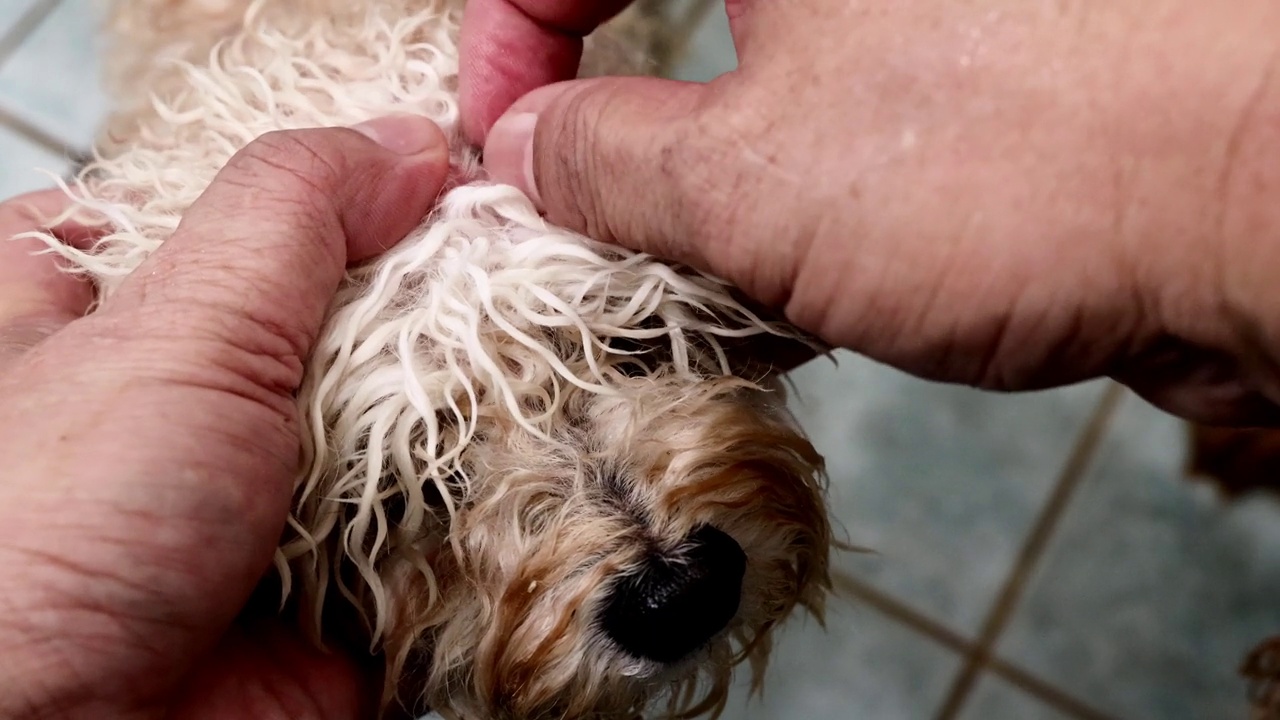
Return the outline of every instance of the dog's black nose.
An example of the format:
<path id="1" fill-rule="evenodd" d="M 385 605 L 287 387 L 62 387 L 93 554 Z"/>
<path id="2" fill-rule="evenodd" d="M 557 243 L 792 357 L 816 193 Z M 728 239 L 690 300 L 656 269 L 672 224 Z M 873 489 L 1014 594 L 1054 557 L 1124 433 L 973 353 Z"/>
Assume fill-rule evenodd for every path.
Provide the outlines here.
<path id="1" fill-rule="evenodd" d="M 639 571 L 619 578 L 612 589 L 601 618 L 604 631 L 624 650 L 636 656 L 663 663 L 675 662 L 698 650 L 728 626 L 738 611 L 747 558 L 740 546 L 727 534 L 709 526 L 702 526 L 672 553 L 653 554 Z"/>

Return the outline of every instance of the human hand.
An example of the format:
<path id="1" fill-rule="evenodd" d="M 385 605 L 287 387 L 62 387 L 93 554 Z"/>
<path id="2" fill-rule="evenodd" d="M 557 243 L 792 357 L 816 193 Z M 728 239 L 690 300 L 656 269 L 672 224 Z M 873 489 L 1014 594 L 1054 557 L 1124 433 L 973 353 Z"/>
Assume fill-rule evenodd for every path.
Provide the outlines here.
<path id="1" fill-rule="evenodd" d="M 537 88 L 576 77 L 583 52 L 583 39 L 606 21 L 620 13 L 633 0 L 468 0 L 464 10 L 460 42 L 460 107 L 464 133 L 470 141 L 481 145 L 492 123 L 522 95 Z"/>
<path id="2" fill-rule="evenodd" d="M 1280 76 L 1274 76 L 1280 6 L 1257 0 L 1216 7 L 1184 0 L 1049 5 L 1002 0 L 896 3 L 730 0 L 727 5 L 740 68 L 705 85 L 646 78 L 607 78 L 553 84 L 523 96 L 489 133 L 484 158 L 494 178 L 526 188 L 554 223 L 719 274 L 821 338 L 924 377 L 1003 390 L 1036 389 L 1110 374 L 1167 410 L 1204 421 L 1274 422 L 1280 390 L 1280 297 L 1270 289 L 1280 268 L 1280 132 Z"/>
<path id="3" fill-rule="evenodd" d="M 438 127 L 423 119 L 391 118 L 362 128 L 385 147 L 351 130 L 322 129 L 270 134 L 250 144 L 234 158 L 186 215 L 174 235 L 91 314 L 84 315 L 92 290 L 58 269 L 35 241 L 0 242 L 0 457 L 5 457 L 0 503 L 0 717 L 354 718 L 368 699 L 353 660 L 312 650 L 287 630 L 240 615 L 256 585 L 268 569 L 287 517 L 300 446 L 294 396 L 305 359 L 348 262 L 368 258 L 409 233 L 433 204 L 448 171 L 446 140 Z M 0 234 L 7 240 L 59 212 L 58 195 L 41 192 L 0 205 Z M 70 224 L 52 229 L 68 243 L 86 242 L 89 230 Z"/>

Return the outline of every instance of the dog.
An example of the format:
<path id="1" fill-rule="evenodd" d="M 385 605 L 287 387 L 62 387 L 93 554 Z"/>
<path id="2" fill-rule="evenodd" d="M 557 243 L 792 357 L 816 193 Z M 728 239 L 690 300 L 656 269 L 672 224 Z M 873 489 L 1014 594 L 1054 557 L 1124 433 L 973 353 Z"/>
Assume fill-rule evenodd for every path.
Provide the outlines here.
<path id="1" fill-rule="evenodd" d="M 100 227 L 101 239 L 88 250 L 47 243 L 94 283 L 102 300 L 175 230 L 184 212 L 237 150 L 269 130 L 352 124 L 392 112 L 414 111 L 435 120 L 451 138 L 453 177 L 435 210 L 386 254 L 350 271 L 335 298 L 297 394 L 305 441 L 291 515 L 274 563 L 283 596 L 317 644 L 351 627 L 385 668 L 382 707 L 461 720 L 625 720 L 656 714 L 679 718 L 721 713 L 734 673 L 745 670 L 756 687 L 762 682 L 774 635 L 795 614 L 821 616 L 831 590 L 830 557 L 835 549 L 823 459 L 787 411 L 784 383 L 772 369 L 736 360 L 731 347 L 755 337 L 825 349 L 789 325 L 752 309 L 731 286 L 714 277 L 550 226 L 518 189 L 489 182 L 457 127 L 458 32 L 462 0 L 108 0 L 106 75 L 112 106 L 90 161 L 66 187 L 78 221 Z M 667 25 L 641 7 L 620 16 L 587 40 L 582 75 L 647 73 Z"/>

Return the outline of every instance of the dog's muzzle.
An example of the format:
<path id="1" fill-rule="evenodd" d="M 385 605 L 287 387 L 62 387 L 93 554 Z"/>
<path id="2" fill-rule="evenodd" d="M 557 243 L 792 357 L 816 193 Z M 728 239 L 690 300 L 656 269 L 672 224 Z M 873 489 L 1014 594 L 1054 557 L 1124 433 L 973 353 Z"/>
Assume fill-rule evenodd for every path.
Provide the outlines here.
<path id="1" fill-rule="evenodd" d="M 738 612 L 747 560 L 742 548 L 728 534 L 709 526 L 702 526 L 672 552 L 651 554 L 638 571 L 619 578 L 612 587 L 601 618 L 604 632 L 625 651 L 635 656 L 662 663 L 675 663 L 702 648 L 729 625 Z"/>

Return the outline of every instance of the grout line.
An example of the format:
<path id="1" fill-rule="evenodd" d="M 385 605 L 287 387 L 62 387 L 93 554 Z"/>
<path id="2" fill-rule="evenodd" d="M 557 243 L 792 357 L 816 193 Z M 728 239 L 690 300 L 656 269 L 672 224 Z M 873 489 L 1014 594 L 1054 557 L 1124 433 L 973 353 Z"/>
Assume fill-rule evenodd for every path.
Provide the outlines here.
<path id="1" fill-rule="evenodd" d="M 86 153 L 34 124 L 18 116 L 0 105 L 0 128 L 4 128 L 12 131 L 24 139 L 74 163 L 79 163 L 85 159 Z"/>
<path id="2" fill-rule="evenodd" d="M 19 116 L 10 110 L 0 106 L 0 127 L 10 130 L 24 139 L 55 155 L 66 158 L 73 163 L 79 163 L 86 153 L 71 144 Z M 4 65 L 29 37 L 52 13 L 61 4 L 62 0 L 39 0 L 29 7 L 0 39 L 0 66 Z"/>
<path id="3" fill-rule="evenodd" d="M 909 627 L 939 644 L 960 655 L 966 655 L 972 651 L 973 643 L 943 624 L 909 607 L 891 596 L 863 581 L 843 573 L 833 579 L 837 594 L 861 601 L 892 620 Z"/>
<path id="4" fill-rule="evenodd" d="M 917 611 L 886 593 L 861 580 L 846 574 L 834 578 L 837 594 L 861 601 L 889 619 L 908 627 L 959 655 L 968 657 L 976 649 L 974 643 L 937 621 Z M 987 663 L 987 670 L 1014 686 L 1059 711 L 1080 720 L 1115 720 L 1090 707 L 1049 683 L 999 658 L 991 657 Z"/>
<path id="5" fill-rule="evenodd" d="M 1077 720 L 1117 720 L 1112 717 L 1096 710 L 1049 683 L 1036 677 L 1021 669 L 998 658 L 992 657 L 987 660 L 987 670 L 1003 679 L 1010 684 L 1033 696 L 1062 713 L 1073 716 Z"/>
<path id="6" fill-rule="evenodd" d="M 26 41 L 29 36 L 56 8 L 62 0 L 39 0 L 24 12 L 6 34 L 0 37 L 0 65 L 4 64 L 15 51 Z"/>
<path id="7" fill-rule="evenodd" d="M 995 644 L 1006 627 L 1025 590 L 1033 570 L 1044 551 L 1075 490 L 1080 484 L 1124 392 L 1123 386 L 1110 382 L 1077 440 L 1050 495 L 1018 555 L 1012 571 L 1006 580 L 980 632 L 978 640 L 966 657 L 965 663 L 954 680 L 935 720 L 954 720 L 967 699 L 981 672 L 992 664 Z M 1084 717 L 1099 717 L 1091 712 Z"/>

